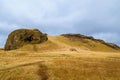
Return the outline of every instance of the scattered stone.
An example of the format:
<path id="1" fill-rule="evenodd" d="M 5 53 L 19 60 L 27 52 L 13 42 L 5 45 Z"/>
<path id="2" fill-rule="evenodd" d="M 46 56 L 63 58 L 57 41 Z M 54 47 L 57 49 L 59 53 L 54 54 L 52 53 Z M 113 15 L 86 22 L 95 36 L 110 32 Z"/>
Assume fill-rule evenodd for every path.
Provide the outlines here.
<path id="1" fill-rule="evenodd" d="M 74 48 L 70 48 L 70 51 L 78 51 Z"/>

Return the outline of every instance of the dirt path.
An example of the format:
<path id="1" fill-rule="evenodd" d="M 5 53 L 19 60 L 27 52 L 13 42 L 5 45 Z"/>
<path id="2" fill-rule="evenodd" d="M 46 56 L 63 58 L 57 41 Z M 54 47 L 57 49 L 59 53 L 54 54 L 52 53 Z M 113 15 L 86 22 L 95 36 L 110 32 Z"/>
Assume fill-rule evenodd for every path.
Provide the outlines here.
<path id="1" fill-rule="evenodd" d="M 0 69 L 0 71 L 5 71 L 10 70 L 16 68 L 27 66 L 34 65 L 45 62 L 46 61 L 39 61 L 30 63 L 21 64 L 14 66 L 2 69 Z"/>
<path id="2" fill-rule="evenodd" d="M 59 41 L 58 41 L 56 37 L 49 36 L 49 40 L 56 44 L 60 46 L 60 47 L 65 49 L 66 48 L 67 49 L 71 47 L 71 46 Z"/>

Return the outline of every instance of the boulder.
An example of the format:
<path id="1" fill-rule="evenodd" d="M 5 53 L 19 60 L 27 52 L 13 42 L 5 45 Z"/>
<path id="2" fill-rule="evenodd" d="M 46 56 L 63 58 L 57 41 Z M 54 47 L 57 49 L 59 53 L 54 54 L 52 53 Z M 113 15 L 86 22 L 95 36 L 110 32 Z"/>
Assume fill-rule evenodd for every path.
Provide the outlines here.
<path id="1" fill-rule="evenodd" d="M 23 46 L 23 45 L 30 44 L 38 44 L 48 40 L 47 36 L 48 35 L 43 33 L 37 29 L 19 29 L 17 30 L 16 30 L 10 33 L 7 40 L 4 48 L 6 49 L 4 50 L 12 50 L 17 49 Z"/>

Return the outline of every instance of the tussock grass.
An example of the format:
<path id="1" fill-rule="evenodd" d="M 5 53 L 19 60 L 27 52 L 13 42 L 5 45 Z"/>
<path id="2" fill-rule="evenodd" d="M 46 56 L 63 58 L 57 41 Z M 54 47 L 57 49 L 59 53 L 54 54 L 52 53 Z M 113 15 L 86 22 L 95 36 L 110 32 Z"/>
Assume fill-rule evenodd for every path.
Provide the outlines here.
<path id="1" fill-rule="evenodd" d="M 48 40 L 48 41 L 38 44 L 29 44 L 25 46 L 24 46 L 20 49 L 17 50 L 22 51 L 28 51 L 39 52 L 43 52 L 51 50 L 52 51 L 58 49 L 59 49 L 58 45 L 53 42 L 52 42 Z"/>
<path id="2" fill-rule="evenodd" d="M 93 41 L 88 39 L 81 40 L 73 41 L 69 39 L 62 36 L 57 36 L 57 38 L 56 36 L 57 40 L 61 42 L 71 46 L 80 48 L 86 50 L 98 51 L 109 52 L 119 52 L 119 50 L 112 49 L 112 48 L 105 45 L 100 42 Z"/>
<path id="3" fill-rule="evenodd" d="M 111 52 L 107 52 L 109 50 L 109 49 L 105 48 L 107 50 L 106 52 L 97 52 L 88 50 L 86 50 L 78 45 L 82 44 L 81 43 L 79 44 L 76 42 L 69 42 L 69 40 L 65 38 L 61 37 L 49 37 L 49 40 L 41 44 L 29 45 L 27 45 L 23 47 L 20 49 L 10 51 L 6 51 L 0 50 L 0 80 L 120 80 L 120 52 L 114 52 L 113 53 L 110 48 Z M 102 45 L 100 44 L 99 46 L 97 43 L 98 46 L 103 47 Z M 84 46 L 85 48 L 89 46 Z M 43 61 L 42 63 L 38 61 Z M 69 50 L 72 49 L 74 50 Z"/>
<path id="4" fill-rule="evenodd" d="M 12 56 L 9 60 L 8 56 L 5 58 L 1 59 L 0 63 L 5 62 L 5 61 L 9 63 L 7 64 L 2 64 L 7 66 L 6 67 L 6 68 L 12 66 L 18 65 L 23 63 L 24 61 L 25 66 L 21 67 L 13 68 L 8 70 L 2 71 L 0 71 L 0 79 L 3 80 L 89 80 L 120 80 L 120 59 L 116 56 L 120 56 L 120 54 L 118 53 L 110 53 L 110 55 L 107 54 L 109 53 L 100 53 L 102 54 L 94 53 L 86 53 L 86 56 L 85 53 L 67 53 L 69 54 L 64 53 L 60 54 L 56 53 L 49 55 L 50 53 L 45 54 L 45 56 L 44 53 L 37 57 L 31 56 L 33 57 L 20 57 Z M 42 60 L 46 63 L 36 63 L 36 65 L 28 65 L 26 64 L 33 62 L 33 63 L 37 60 Z M 33 55 L 35 55 L 34 53 Z M 43 56 L 44 54 L 44 58 Z M 1 68 L 3 68 L 2 66 Z"/>
<path id="5" fill-rule="evenodd" d="M 32 67 L 21 67 L 19 68 L 15 68 L 10 70 L 0 71 L 0 80 L 39 80 L 39 77 L 35 72 Z"/>
<path id="6" fill-rule="evenodd" d="M 48 80 L 49 76 L 48 78 L 48 72 L 47 71 L 48 69 L 46 65 L 42 63 L 40 64 L 39 65 L 38 75 L 40 76 L 41 80 Z"/>
<path id="7" fill-rule="evenodd" d="M 87 58 L 89 59 L 78 59 L 59 60 L 54 61 L 54 64 L 50 66 L 50 70 L 49 70 L 50 72 L 48 73 L 53 73 L 49 75 L 53 75 L 51 77 L 51 80 L 118 80 L 120 79 L 119 75 L 120 77 L 120 65 L 116 65 L 120 63 L 116 61 L 110 61 L 93 59 Z"/>

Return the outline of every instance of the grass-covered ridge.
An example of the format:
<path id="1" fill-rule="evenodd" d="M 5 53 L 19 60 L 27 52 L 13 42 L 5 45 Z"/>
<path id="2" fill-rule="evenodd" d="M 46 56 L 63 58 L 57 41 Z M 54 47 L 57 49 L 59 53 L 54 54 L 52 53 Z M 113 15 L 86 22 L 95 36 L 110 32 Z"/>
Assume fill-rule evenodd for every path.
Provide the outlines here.
<path id="1" fill-rule="evenodd" d="M 81 38 L 77 37 L 79 38 L 73 37 L 77 34 L 72 35 L 71 33 L 70 37 L 68 36 L 62 36 L 64 35 L 60 36 L 57 36 L 57 40 L 64 43 L 69 45 L 72 46 L 77 47 L 83 49 L 95 51 L 99 51 L 110 52 L 114 52 L 118 51 L 119 52 L 120 51 L 120 47 L 112 43 L 107 43 L 102 40 L 96 39 L 95 39 L 92 37 L 86 37 L 88 36 L 80 37 Z M 79 35 L 78 33 L 77 35 Z"/>

